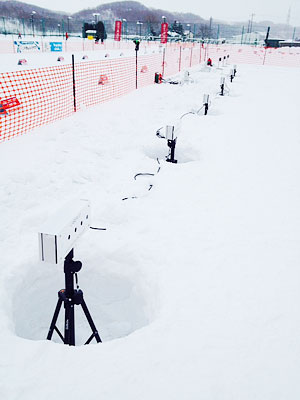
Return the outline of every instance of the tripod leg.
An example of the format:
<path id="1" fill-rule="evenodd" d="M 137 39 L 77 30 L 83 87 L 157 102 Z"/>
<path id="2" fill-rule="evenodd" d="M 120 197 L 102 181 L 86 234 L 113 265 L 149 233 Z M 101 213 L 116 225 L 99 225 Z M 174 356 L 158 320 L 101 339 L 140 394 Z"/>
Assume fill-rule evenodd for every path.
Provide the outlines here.
<path id="1" fill-rule="evenodd" d="M 74 313 L 74 305 L 72 301 L 68 301 L 70 302 L 65 302 L 65 329 L 64 331 L 65 335 L 65 339 L 64 343 L 70 345 L 75 345 L 75 334 Z"/>
<path id="2" fill-rule="evenodd" d="M 60 310 L 62 304 L 62 300 L 59 298 L 56 306 L 53 318 L 48 332 L 47 339 L 47 340 L 51 340 L 55 327 Z"/>
<path id="3" fill-rule="evenodd" d="M 87 345 L 95 336 L 95 338 L 98 343 L 102 341 L 100 337 L 96 327 L 93 321 L 86 304 L 83 298 L 82 297 L 81 305 L 87 319 L 91 328 L 93 333 L 86 343 Z"/>

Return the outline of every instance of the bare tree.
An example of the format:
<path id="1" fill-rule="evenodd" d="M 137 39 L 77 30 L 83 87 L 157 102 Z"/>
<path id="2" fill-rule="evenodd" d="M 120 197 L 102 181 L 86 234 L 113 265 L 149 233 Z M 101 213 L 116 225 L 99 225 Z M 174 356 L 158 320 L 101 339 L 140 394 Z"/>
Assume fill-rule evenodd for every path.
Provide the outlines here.
<path id="1" fill-rule="evenodd" d="M 209 25 L 205 24 L 201 24 L 198 31 L 198 34 L 202 39 L 209 38 L 212 36 L 212 30 Z"/>

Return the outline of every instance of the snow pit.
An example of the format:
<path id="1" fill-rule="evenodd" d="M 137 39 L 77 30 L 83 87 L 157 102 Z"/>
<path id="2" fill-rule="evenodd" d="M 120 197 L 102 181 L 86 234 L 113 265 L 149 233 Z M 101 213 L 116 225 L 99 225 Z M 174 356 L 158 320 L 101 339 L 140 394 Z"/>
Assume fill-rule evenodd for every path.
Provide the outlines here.
<path id="1" fill-rule="evenodd" d="M 79 272 L 79 282 L 86 303 L 103 342 L 126 336 L 149 323 L 149 319 L 146 314 L 146 303 L 143 297 L 141 288 L 134 282 L 124 276 L 101 274 L 83 270 L 85 273 Z M 64 287 L 64 273 L 55 269 L 40 271 L 37 275 L 36 270 L 27 275 L 26 281 L 20 280 L 15 288 L 13 299 L 13 305 L 12 316 L 16 335 L 29 340 L 45 340 L 48 332 L 58 298 L 57 294 L 60 289 Z M 75 333 L 76 345 L 83 345 L 91 333 L 90 328 L 80 305 L 75 307 Z M 64 318 L 64 310 L 63 305 L 56 325 L 63 334 Z M 57 343 L 63 343 L 55 331 L 51 340 Z M 92 343 L 96 343 L 94 339 Z"/>

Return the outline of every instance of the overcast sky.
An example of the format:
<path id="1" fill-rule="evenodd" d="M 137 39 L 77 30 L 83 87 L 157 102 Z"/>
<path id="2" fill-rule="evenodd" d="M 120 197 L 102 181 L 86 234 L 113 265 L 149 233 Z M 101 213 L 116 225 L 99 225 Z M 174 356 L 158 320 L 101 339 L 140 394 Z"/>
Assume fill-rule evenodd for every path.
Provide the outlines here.
<path id="1" fill-rule="evenodd" d="M 253 12 L 254 14 L 254 21 L 271 20 L 274 22 L 286 23 L 289 8 L 291 7 L 291 11 L 290 24 L 300 26 L 300 0 L 207 0 L 142 0 L 140 2 L 149 7 L 164 9 L 170 11 L 193 12 L 207 19 L 210 17 L 227 21 L 246 21 L 250 19 Z M 23 0 L 24 2 L 53 10 L 69 12 L 71 13 L 88 8 L 93 8 L 98 5 L 111 2 L 112 1 L 90 0 L 67 0 L 63 1 L 59 0 Z"/>

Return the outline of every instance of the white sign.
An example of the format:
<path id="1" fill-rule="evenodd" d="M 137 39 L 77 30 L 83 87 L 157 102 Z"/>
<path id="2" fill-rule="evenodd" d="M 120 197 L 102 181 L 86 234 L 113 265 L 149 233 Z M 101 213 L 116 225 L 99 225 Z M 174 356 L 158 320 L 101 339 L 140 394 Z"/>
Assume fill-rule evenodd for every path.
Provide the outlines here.
<path id="1" fill-rule="evenodd" d="M 37 52 L 41 50 L 41 49 L 40 45 L 38 41 L 14 41 L 14 45 L 16 46 L 16 51 L 17 53 L 32 52 Z"/>

